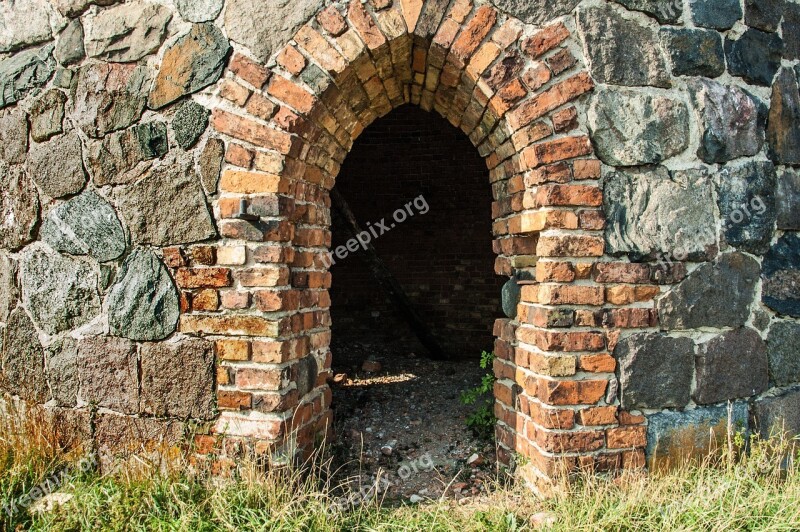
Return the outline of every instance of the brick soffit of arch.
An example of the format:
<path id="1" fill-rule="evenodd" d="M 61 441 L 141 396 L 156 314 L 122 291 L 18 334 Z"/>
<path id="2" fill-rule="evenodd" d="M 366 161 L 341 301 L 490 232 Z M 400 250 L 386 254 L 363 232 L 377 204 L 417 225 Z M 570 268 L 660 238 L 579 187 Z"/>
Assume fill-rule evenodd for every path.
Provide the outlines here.
<path id="1" fill-rule="evenodd" d="M 495 326 L 498 382 L 495 389 L 501 461 L 510 462 L 517 453 L 530 459 L 532 483 L 554 476 L 561 468 L 590 463 L 604 467 L 641 466 L 644 458 L 641 426 L 621 427 L 614 416 L 601 431 L 576 425 L 576 409 L 602 416 L 602 409 L 618 408 L 604 401 L 614 368 L 605 331 L 558 329 L 553 319 L 560 305 L 602 306 L 602 288 L 557 276 L 558 261 L 573 261 L 576 272 L 587 271 L 604 252 L 599 163 L 572 102 L 594 88 L 572 33 L 570 16 L 536 29 L 489 6 L 461 0 L 405 0 L 397 2 L 350 2 L 344 12 L 331 5 L 318 13 L 266 64 L 236 52 L 216 91 L 211 123 L 228 145 L 215 211 L 222 239 L 217 257 L 229 257 L 236 244 L 262 242 L 246 261 L 228 260 L 243 287 L 270 286 L 269 295 L 247 307 L 215 314 L 189 311 L 181 317 L 181 332 L 207 335 L 217 340 L 219 359 L 218 398 L 221 414 L 214 430 L 229 437 L 267 442 L 267 447 L 288 438 L 302 449 L 330 427 L 330 392 L 325 384 L 330 366 L 329 275 L 322 259 L 330 244 L 328 192 L 353 142 L 371 122 L 406 103 L 439 113 L 466 134 L 487 162 L 494 197 L 493 210 L 497 274 L 507 275 L 543 260 L 552 262 L 553 276 L 536 279 L 540 284 L 524 286 L 516 320 L 498 320 Z M 258 223 L 237 218 L 242 197 L 262 217 Z M 275 393 L 293 381 L 299 390 L 290 400 Z M 255 409 L 256 396 L 269 407 Z"/>

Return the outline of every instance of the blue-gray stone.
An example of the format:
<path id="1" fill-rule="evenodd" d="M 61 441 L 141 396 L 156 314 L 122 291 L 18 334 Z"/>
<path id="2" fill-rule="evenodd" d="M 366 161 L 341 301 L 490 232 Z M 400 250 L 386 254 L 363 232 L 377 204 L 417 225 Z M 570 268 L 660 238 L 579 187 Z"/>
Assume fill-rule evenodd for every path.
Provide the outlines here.
<path id="1" fill-rule="evenodd" d="M 778 75 L 772 88 L 771 105 L 766 133 L 768 144 L 768 156 L 778 164 L 800 165 L 800 67 L 793 68 L 783 68 Z"/>
<path id="2" fill-rule="evenodd" d="M 613 0 L 631 10 L 641 11 L 655 18 L 662 24 L 671 24 L 676 23 L 680 20 L 683 10 L 683 5 L 682 0 Z"/>
<path id="3" fill-rule="evenodd" d="M 748 82 L 756 85 L 769 86 L 781 65 L 781 58 L 783 47 L 782 38 L 775 33 L 769 33 L 751 28 L 746 31 L 736 40 L 725 38 L 725 50 L 729 73 L 734 76 L 741 77 Z"/>
<path id="4" fill-rule="evenodd" d="M 782 17 L 786 0 L 745 0 L 744 22 L 748 26 L 768 32 L 772 32 L 776 31 Z"/>
<path id="5" fill-rule="evenodd" d="M 672 74 L 676 76 L 700 76 L 714 78 L 723 74 L 725 70 L 725 63 L 723 46 L 720 34 L 713 30 L 674 28 L 662 28 L 661 34 L 672 63 Z"/>
<path id="6" fill-rule="evenodd" d="M 800 323 L 786 320 L 775 322 L 770 328 L 767 340 L 770 372 L 770 376 L 775 386 L 787 386 L 791 384 L 800 383 Z"/>
<path id="7" fill-rule="evenodd" d="M 735 23 L 742 18 L 743 13 L 741 7 L 740 0 L 690 0 L 689 4 L 693 20 L 697 26 L 721 30 L 726 30 L 732 28 Z"/>
<path id="8" fill-rule="evenodd" d="M 800 435 L 800 388 L 793 388 L 775 396 L 762 398 L 754 403 L 752 409 L 753 428 L 757 430 L 764 439 L 783 433 L 788 433 L 789 438 Z"/>
<path id="9" fill-rule="evenodd" d="M 0 108 L 5 107 L 18 101 L 25 97 L 28 92 L 45 84 L 50 78 L 56 65 L 52 55 L 54 45 L 51 43 L 39 48 L 24 50 L 0 62 Z"/>
<path id="10" fill-rule="evenodd" d="M 762 272 L 763 283 L 762 290 L 762 301 L 769 307 L 780 314 L 796 317 L 800 317 L 800 234 L 786 232 L 764 257 Z"/>
<path id="11" fill-rule="evenodd" d="M 800 191 L 800 172 L 794 169 L 787 168 L 778 176 L 777 193 L 777 225 L 778 229 L 799 231 L 800 229 Z"/>
<path id="12" fill-rule="evenodd" d="M 506 316 L 511 319 L 515 318 L 517 314 L 517 308 L 520 300 L 521 290 L 516 278 L 509 279 L 503 286 L 501 293 L 501 299 L 503 311 Z"/>
<path id="13" fill-rule="evenodd" d="M 759 395 L 769 387 L 768 359 L 765 343 L 755 330 L 747 328 L 740 328 L 722 334 L 698 346 L 696 361 L 696 388 L 693 394 L 693 398 L 697 404 L 712 404 Z"/>
<path id="14" fill-rule="evenodd" d="M 776 173 L 774 165 L 770 162 L 750 161 L 734 167 L 725 167 L 720 173 L 718 196 L 718 204 L 723 224 L 724 238 L 727 243 L 740 249 L 755 254 L 765 254 L 769 249 L 777 217 L 775 192 L 776 188 Z"/>

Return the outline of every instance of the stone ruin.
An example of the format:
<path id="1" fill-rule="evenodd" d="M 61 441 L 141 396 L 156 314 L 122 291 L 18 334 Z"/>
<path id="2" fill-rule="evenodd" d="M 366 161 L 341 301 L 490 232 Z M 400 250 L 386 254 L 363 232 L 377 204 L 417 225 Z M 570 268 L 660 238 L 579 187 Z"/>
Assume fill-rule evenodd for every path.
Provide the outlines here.
<path id="1" fill-rule="evenodd" d="M 507 317 L 494 321 L 498 457 L 535 486 L 573 469 L 618 470 L 704 451 L 725 433 L 729 411 L 738 427 L 767 434 L 776 427 L 800 433 L 800 90 L 800 4 L 795 0 L 376 0 L 362 1 L 286 0 L 18 0 L 0 4 L 0 354 L 5 401 L 42 405 L 106 461 L 146 448 L 177 448 L 212 458 L 218 469 L 233 467 L 241 453 L 307 455 L 330 429 L 330 276 L 324 259 L 330 245 L 330 191 L 354 141 L 372 122 L 406 103 L 440 114 L 467 136 L 488 167 L 496 273 L 511 280 L 503 291 Z"/>

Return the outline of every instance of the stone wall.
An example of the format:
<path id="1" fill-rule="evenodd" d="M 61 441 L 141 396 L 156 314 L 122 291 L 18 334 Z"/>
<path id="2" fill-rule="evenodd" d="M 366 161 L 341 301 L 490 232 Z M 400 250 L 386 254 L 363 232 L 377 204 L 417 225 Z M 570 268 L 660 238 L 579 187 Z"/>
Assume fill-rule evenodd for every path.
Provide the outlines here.
<path id="1" fill-rule="evenodd" d="M 467 135 L 490 169 L 496 273 L 518 280 L 519 305 L 495 324 L 498 432 L 502 461 L 525 455 L 524 477 L 536 485 L 566 468 L 612 469 L 643 466 L 645 454 L 668 457 L 707 446 L 708 427 L 721 427 L 729 400 L 740 423 L 764 431 L 781 419 L 800 430 L 798 265 L 800 258 L 797 212 L 800 156 L 798 6 L 796 1 L 495 0 L 494 4 L 464 0 L 372 0 L 361 2 L 219 0 L 169 1 L 18 0 L 0 5 L 0 180 L 0 317 L 3 389 L 12 396 L 44 405 L 82 430 L 87 442 L 109 457 L 154 442 L 176 443 L 195 433 L 196 453 L 215 453 L 219 466 L 232 465 L 242 449 L 274 454 L 309 449 L 329 428 L 330 274 L 325 267 L 330 238 L 329 191 L 353 142 L 375 119 L 408 102 L 439 113 Z"/>

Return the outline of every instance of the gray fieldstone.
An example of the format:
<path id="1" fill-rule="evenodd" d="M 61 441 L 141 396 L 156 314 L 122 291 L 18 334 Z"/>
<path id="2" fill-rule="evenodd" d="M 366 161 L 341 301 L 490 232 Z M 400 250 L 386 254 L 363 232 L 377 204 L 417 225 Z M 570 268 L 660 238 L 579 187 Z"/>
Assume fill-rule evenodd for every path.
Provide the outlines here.
<path id="1" fill-rule="evenodd" d="M 84 31 L 80 19 L 73 19 L 59 35 L 54 51 L 54 56 L 60 65 L 71 65 L 79 62 L 85 58 L 84 37 Z"/>
<path id="2" fill-rule="evenodd" d="M 80 397 L 82 401 L 101 407 L 110 409 L 127 414 L 138 414 L 139 399 L 138 360 L 136 344 L 125 339 L 109 337 L 89 337 L 80 341 L 77 348 L 77 365 L 80 384 Z"/>
<path id="3" fill-rule="evenodd" d="M 701 142 L 697 154 L 706 163 L 723 163 L 736 158 L 755 155 L 761 150 L 764 140 L 765 109 L 759 101 L 738 87 L 723 85 L 714 81 L 700 79 L 689 81 L 689 88 L 701 126 Z"/>
<path id="4" fill-rule="evenodd" d="M 770 328 L 767 340 L 770 374 L 771 379 L 776 386 L 786 386 L 800 382 L 800 323 L 792 321 L 776 321 Z"/>
<path id="5" fill-rule="evenodd" d="M 662 40 L 672 62 L 672 75 L 677 76 L 700 76 L 714 78 L 723 74 L 725 70 L 725 61 L 721 35 L 715 31 L 698 29 L 670 28 L 662 28 L 661 33 Z"/>
<path id="6" fill-rule="evenodd" d="M 736 41 L 728 37 L 725 41 L 725 51 L 729 71 L 731 75 L 741 77 L 746 81 L 756 85 L 769 86 L 772 82 L 775 75 L 780 67 L 783 44 L 781 38 L 775 33 L 766 33 L 756 29 L 748 29 Z"/>
<path id="7" fill-rule="evenodd" d="M 129 184 L 139 179 L 152 165 L 150 161 L 165 156 L 168 150 L 167 128 L 165 122 L 149 122 L 136 125 L 126 130 L 108 135 L 100 141 L 89 142 L 87 161 L 94 181 L 97 186 Z"/>
<path id="8" fill-rule="evenodd" d="M 185 21 L 198 23 L 215 20 L 219 15 L 224 4 L 224 0 L 176 0 L 176 5 L 181 16 Z"/>
<path id="9" fill-rule="evenodd" d="M 627 410 L 643 408 L 682 408 L 689 403 L 694 366 L 695 344 L 690 338 L 672 338 L 660 333 L 636 333 L 619 341 L 613 353 L 619 364 L 618 374 L 621 386 L 620 401 L 623 409 Z"/>
<path id="10" fill-rule="evenodd" d="M 589 129 L 599 158 L 606 164 L 614 166 L 634 166 L 658 163 L 682 152 L 688 146 L 689 132 L 688 110 L 685 104 L 675 99 L 656 96 L 628 89 L 607 89 L 598 91 L 593 97 L 587 116 Z"/>
<path id="11" fill-rule="evenodd" d="M 753 403 L 752 414 L 754 426 L 763 438 L 768 438 L 783 433 L 788 433 L 789 438 L 800 434 L 800 388 L 793 388 L 777 396 L 763 398 Z"/>
<path id="12" fill-rule="evenodd" d="M 114 62 L 134 62 L 152 53 L 156 52 L 166 37 L 167 26 L 172 17 L 172 12 L 166 7 L 158 4 L 135 0 L 124 4 L 100 11 L 90 19 L 85 38 L 86 53 L 90 56 Z"/>
<path id="13" fill-rule="evenodd" d="M 44 352 L 38 338 L 38 334 L 25 310 L 18 306 L 10 315 L 5 330 L 1 331 L 4 339 L 2 343 L 5 347 L 0 350 L 2 369 L 2 385 L 7 391 L 24 399 L 38 403 L 45 403 L 48 399 L 49 393 L 45 376 Z"/>
<path id="14" fill-rule="evenodd" d="M 36 188 L 25 172 L 23 167 L 18 165 L 8 166 L 4 161 L 0 160 L 0 248 L 16 250 L 22 247 L 33 239 L 35 228 L 39 220 L 39 198 Z"/>
<path id="15" fill-rule="evenodd" d="M 800 230 L 800 200 L 800 173 L 796 170 L 786 168 L 778 177 L 776 198 L 777 208 L 777 225 L 778 229 L 789 230 Z"/>
<path id="16" fill-rule="evenodd" d="M 154 109 L 159 109 L 188 94 L 196 92 L 218 80 L 223 72 L 231 46 L 221 30 L 211 23 L 193 24 L 189 33 L 180 37 L 168 47 L 163 56 L 160 68 L 149 95 L 148 106 Z M 256 9 L 251 2 L 251 9 Z"/>
<path id="17" fill-rule="evenodd" d="M 215 361 L 212 343 L 205 340 L 184 338 L 176 342 L 146 343 L 142 346 L 141 353 L 142 378 L 141 389 L 141 412 L 155 416 L 200 419 L 208 420 L 214 418 L 215 391 L 214 386 Z"/>
<path id="18" fill-rule="evenodd" d="M 268 3 L 264 2 L 254 3 L 250 0 L 227 0 L 224 16 L 224 25 L 231 40 L 245 46 L 261 60 L 265 60 L 292 38 L 299 27 L 306 22 L 324 6 L 323 0 L 276 0 Z"/>
<path id="19" fill-rule="evenodd" d="M 47 371 L 47 378 L 53 398 L 59 406 L 70 407 L 76 406 L 79 392 L 79 384 L 77 358 L 78 357 L 77 342 L 70 338 L 58 340 L 46 349 Z"/>
<path id="20" fill-rule="evenodd" d="M 572 12 L 581 0 L 493 0 L 492 2 L 496 7 L 529 24 L 541 25 L 550 21 L 554 18 Z"/>
<path id="21" fill-rule="evenodd" d="M 696 388 L 692 398 L 699 404 L 711 404 L 758 395 L 769 387 L 768 361 L 766 345 L 757 332 L 746 327 L 727 332 L 699 345 L 696 360 Z"/>
<path id="22" fill-rule="evenodd" d="M 16 307 L 19 296 L 19 292 L 17 280 L 18 267 L 15 259 L 5 252 L 0 251 L 0 322 L 5 322 L 12 310 Z"/>
<path id="23" fill-rule="evenodd" d="M 209 138 L 200 154 L 198 163 L 201 183 L 207 194 L 211 195 L 216 194 L 222 165 L 224 159 L 225 147 L 224 143 L 221 139 L 215 138 Z"/>
<path id="24" fill-rule="evenodd" d="M 724 238 L 727 243 L 740 249 L 755 254 L 763 254 L 768 251 L 777 218 L 776 199 L 775 194 L 777 177 L 774 165 L 770 162 L 749 161 L 736 166 L 723 168 L 720 173 L 718 196 L 718 204 L 723 225 Z"/>
<path id="25" fill-rule="evenodd" d="M 521 296 L 521 288 L 516 278 L 510 278 L 503 286 L 501 292 L 501 299 L 503 311 L 507 318 L 513 319 L 516 317 Z"/>
<path id="26" fill-rule="evenodd" d="M 0 52 L 5 53 L 35 45 L 52 39 L 53 31 L 60 23 L 60 18 L 46 0 L 14 0 L 0 3 Z"/>
<path id="27" fill-rule="evenodd" d="M 94 191 L 88 191 L 58 206 L 49 213 L 41 228 L 41 238 L 55 250 L 76 255 L 89 255 L 101 262 L 105 262 L 117 259 L 123 254 L 126 248 L 126 240 L 124 230 L 112 206 Z"/>
<path id="28" fill-rule="evenodd" d="M 9 164 L 21 164 L 25 162 L 27 156 L 29 127 L 26 113 L 18 107 L 16 108 L 0 112 L 0 160 L 4 161 Z"/>
<path id="29" fill-rule="evenodd" d="M 308 355 L 299 360 L 292 368 L 291 380 L 296 383 L 298 394 L 301 399 L 307 394 L 315 388 L 317 378 L 319 371 L 319 365 L 316 359 L 313 355 Z"/>
<path id="30" fill-rule="evenodd" d="M 139 120 L 144 110 L 146 99 L 145 85 L 149 82 L 149 74 L 146 68 L 132 64 L 120 64 L 94 63 L 78 69 L 77 79 L 71 91 L 72 108 L 70 114 L 73 122 L 90 137 L 99 138 L 111 132 L 126 128 Z"/>
<path id="31" fill-rule="evenodd" d="M 714 263 L 703 263 L 683 281 L 658 300 L 657 307 L 661 329 L 673 331 L 709 327 L 719 328 L 743 326 L 749 317 L 760 269 L 757 261 L 750 256 L 739 253 L 722 254 Z"/>
<path id="32" fill-rule="evenodd" d="M 660 42 L 655 24 L 644 24 L 637 20 L 626 17 L 623 10 L 610 4 L 587 6 L 578 10 L 577 22 L 584 42 L 584 46 L 588 51 L 588 62 L 592 76 L 597 82 L 615 85 L 670 87 L 671 83 L 666 59 Z"/>
<path id="33" fill-rule="evenodd" d="M 28 92 L 45 84 L 51 78 L 55 66 L 55 62 L 52 56 L 53 44 L 48 44 L 38 48 L 27 49 L 0 61 L 0 108 L 6 107 L 24 98 Z"/>
<path id="34" fill-rule="evenodd" d="M 203 192 L 194 170 L 192 161 L 185 158 L 178 159 L 172 158 L 150 171 L 136 183 L 117 190 L 117 204 L 131 234 L 132 240 L 139 244 L 148 244 L 160 247 L 195 242 L 215 237 L 217 233 Z"/>
<path id="35" fill-rule="evenodd" d="M 30 110 L 30 130 L 32 138 L 36 142 L 44 142 L 56 135 L 63 133 L 63 123 L 65 112 L 65 104 L 67 100 L 67 96 L 62 92 L 56 89 L 51 89 L 43 94 L 33 105 Z"/>
<path id="36" fill-rule="evenodd" d="M 800 4 L 794 3 L 787 3 L 785 8 L 781 34 L 782 34 L 784 46 L 783 53 L 784 59 L 791 60 L 795 60 L 800 59 Z"/>
<path id="37" fill-rule="evenodd" d="M 118 272 L 114 283 L 107 298 L 110 329 L 113 335 L 140 341 L 156 341 L 164 339 L 175 331 L 180 313 L 178 294 L 171 277 L 165 266 L 152 251 L 137 248 L 126 258 Z"/>
<path id="38" fill-rule="evenodd" d="M 626 254 L 634 259 L 666 255 L 672 260 L 707 258 L 716 252 L 716 228 L 711 181 L 703 170 L 674 171 L 672 176 L 664 166 L 618 170 L 606 175 L 604 181 L 604 206 L 607 222 L 605 235 L 608 253 L 616 255 Z"/>
<path id="39" fill-rule="evenodd" d="M 647 440 L 646 455 L 655 469 L 662 467 L 668 468 L 683 467 L 688 459 L 704 460 L 712 450 L 720 448 L 727 439 L 728 416 L 727 405 L 719 407 L 702 407 L 689 410 L 661 412 L 647 416 Z M 746 402 L 736 402 L 732 408 L 732 419 L 735 432 L 748 429 L 748 406 Z"/>
<path id="40" fill-rule="evenodd" d="M 91 5 L 104 6 L 109 6 L 124 0 L 51 0 L 51 2 L 56 8 L 60 14 L 67 17 L 74 18 L 84 13 Z"/>
<path id="41" fill-rule="evenodd" d="M 800 67 L 793 68 L 782 68 L 772 88 L 772 93 L 767 130 L 768 152 L 770 158 L 778 164 L 800 164 L 800 82 Z"/>
<path id="42" fill-rule="evenodd" d="M 51 198 L 59 198 L 80 192 L 84 187 L 87 181 L 87 176 L 83 164 L 81 140 L 77 133 L 73 131 L 44 143 L 36 144 L 31 147 L 27 164 L 28 173 L 44 194 Z"/>
<path id="43" fill-rule="evenodd" d="M 657 19 L 661 24 L 676 23 L 682 18 L 683 6 L 682 0 L 613 0 L 631 10 L 641 11 Z"/>
<path id="44" fill-rule="evenodd" d="M 187 100 L 179 106 L 173 119 L 172 125 L 177 143 L 184 149 L 189 149 L 196 143 L 208 126 L 210 112 L 204 107 L 191 100 Z"/>
<path id="45" fill-rule="evenodd" d="M 784 11 L 784 5 L 792 3 L 785 0 L 744 0 L 745 9 L 744 16 L 744 21 L 746 25 L 767 32 L 776 32 Z"/>
<path id="46" fill-rule="evenodd" d="M 20 259 L 20 273 L 23 303 L 30 313 L 38 328 L 50 335 L 77 328 L 87 323 L 100 313 L 100 299 L 98 293 L 98 276 L 95 270 L 85 262 L 50 251 L 39 244 L 25 250 Z"/>
<path id="47" fill-rule="evenodd" d="M 720 30 L 727 30 L 733 27 L 736 22 L 741 19 L 743 15 L 740 0 L 689 0 L 690 9 L 694 22 L 698 26 Z"/>
<path id="48" fill-rule="evenodd" d="M 800 234 L 787 232 L 772 247 L 765 256 L 762 267 L 762 301 L 769 307 L 780 314 L 796 317 L 800 317 Z"/>
<path id="49" fill-rule="evenodd" d="M 163 463 L 164 456 L 177 456 L 176 451 L 185 451 L 186 433 L 192 430 L 182 422 L 144 417 L 133 417 L 101 413 L 95 417 L 94 443 L 99 459 L 101 472 L 112 472 L 117 469 L 121 461 L 136 456 L 138 465 L 142 456 L 153 463 Z"/>

